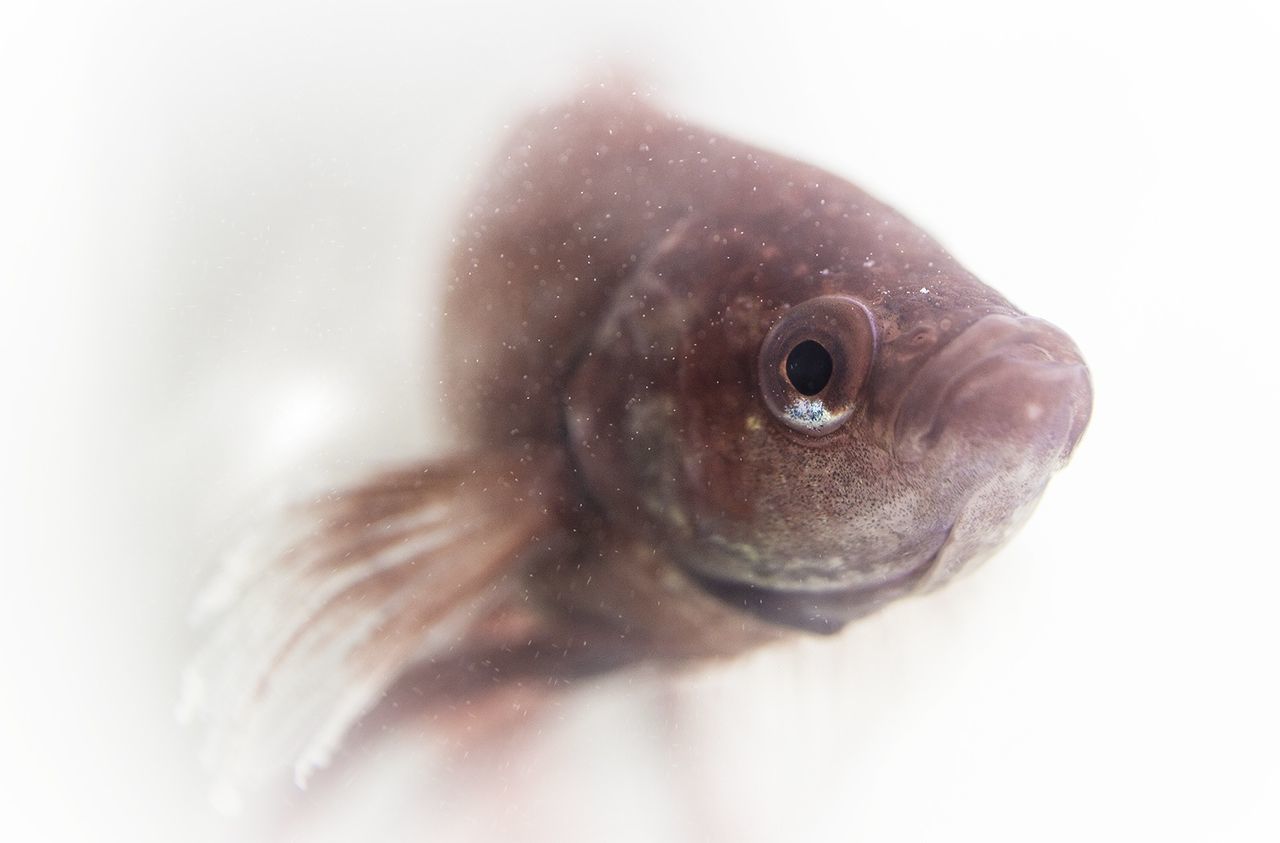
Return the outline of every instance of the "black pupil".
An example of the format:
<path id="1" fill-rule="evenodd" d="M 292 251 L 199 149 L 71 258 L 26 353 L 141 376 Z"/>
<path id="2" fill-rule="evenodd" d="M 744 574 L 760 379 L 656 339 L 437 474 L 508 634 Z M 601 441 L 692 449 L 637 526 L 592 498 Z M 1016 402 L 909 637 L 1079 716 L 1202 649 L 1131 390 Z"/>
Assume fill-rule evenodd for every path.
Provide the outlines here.
<path id="1" fill-rule="evenodd" d="M 786 363 L 786 373 L 789 381 L 800 393 L 807 396 L 817 394 L 826 386 L 832 376 L 833 362 L 830 354 L 818 341 L 806 340 L 795 346 L 788 355 Z"/>

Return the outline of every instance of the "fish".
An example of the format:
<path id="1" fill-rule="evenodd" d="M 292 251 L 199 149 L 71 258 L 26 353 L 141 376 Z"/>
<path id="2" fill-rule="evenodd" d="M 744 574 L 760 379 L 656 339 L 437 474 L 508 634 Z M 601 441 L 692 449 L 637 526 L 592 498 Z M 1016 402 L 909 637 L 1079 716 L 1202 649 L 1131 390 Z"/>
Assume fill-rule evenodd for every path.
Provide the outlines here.
<path id="1" fill-rule="evenodd" d="M 513 691 L 555 694 L 584 679 L 636 666 L 687 667 L 805 636 L 828 635 L 900 598 L 931 591 L 991 556 L 1026 521 L 1052 475 L 1068 463 L 1093 408 L 1089 371 L 1077 346 L 1061 328 L 1023 312 L 975 277 L 922 228 L 843 178 L 684 120 L 635 95 L 605 91 L 539 110 L 514 130 L 462 216 L 445 276 L 437 363 L 455 449 L 289 504 L 271 529 L 231 556 L 195 606 L 207 640 L 184 676 L 182 716 L 206 726 L 205 757 L 224 782 L 258 780 L 290 765 L 300 787 L 330 761 L 347 733 L 400 688 L 428 707 L 469 705 Z"/>

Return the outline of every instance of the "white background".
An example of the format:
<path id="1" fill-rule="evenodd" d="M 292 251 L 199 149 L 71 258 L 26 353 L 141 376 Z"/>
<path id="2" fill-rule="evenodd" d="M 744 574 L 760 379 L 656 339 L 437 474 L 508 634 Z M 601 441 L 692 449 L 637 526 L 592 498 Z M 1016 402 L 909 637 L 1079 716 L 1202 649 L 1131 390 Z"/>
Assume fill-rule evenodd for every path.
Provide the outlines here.
<path id="1" fill-rule="evenodd" d="M 1280 709 L 1276 460 L 1277 373 L 1280 24 L 1272 4 L 1094 3 L 1052 5 L 916 2 L 732 4 L 183 3 L 4 6 L 0 35 L 0 840 L 243 840 L 260 831 L 260 812 L 232 821 L 210 810 L 192 736 L 173 722 L 178 671 L 194 643 L 183 614 L 212 554 L 265 487 L 323 464 L 350 467 L 439 449 L 429 348 L 435 281 L 453 212 L 509 122 L 621 61 L 648 81 L 659 100 L 703 123 L 826 166 L 865 185 L 935 233 L 977 274 L 1028 311 L 1066 327 L 1095 371 L 1095 418 L 1074 462 L 1054 483 L 1029 528 L 992 564 L 934 596 L 904 603 L 830 641 L 770 652 L 663 689 L 621 679 L 569 701 L 512 766 L 466 784 L 439 769 L 412 735 L 392 739 L 319 795 L 271 797 L 302 807 L 288 834 L 300 839 L 510 839 L 1273 840 L 1280 837 Z"/>

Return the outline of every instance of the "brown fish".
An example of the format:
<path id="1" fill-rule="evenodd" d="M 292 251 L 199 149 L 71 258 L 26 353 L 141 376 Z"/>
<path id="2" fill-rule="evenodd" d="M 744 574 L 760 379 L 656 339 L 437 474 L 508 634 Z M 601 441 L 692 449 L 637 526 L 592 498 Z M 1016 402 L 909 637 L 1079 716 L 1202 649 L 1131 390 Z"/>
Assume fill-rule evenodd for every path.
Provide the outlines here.
<path id="1" fill-rule="evenodd" d="M 253 778 L 280 760 L 291 759 L 299 782 L 325 761 L 344 732 L 398 682 L 429 704 L 476 699 L 508 687 L 542 687 L 643 660 L 672 663 L 734 654 L 788 635 L 832 632 L 896 598 L 932 589 L 989 555 L 1017 529 L 1086 428 L 1092 402 L 1088 371 L 1067 334 L 1022 312 L 963 268 L 934 240 L 893 210 L 841 178 L 670 117 L 633 98 L 604 96 L 541 112 L 515 134 L 456 236 L 441 357 L 449 411 L 463 449 L 456 455 L 388 473 L 304 505 L 275 545 L 250 547 L 207 594 L 200 614 L 223 616 L 187 679 L 187 711 L 212 722 L 210 754 L 231 779 Z"/>

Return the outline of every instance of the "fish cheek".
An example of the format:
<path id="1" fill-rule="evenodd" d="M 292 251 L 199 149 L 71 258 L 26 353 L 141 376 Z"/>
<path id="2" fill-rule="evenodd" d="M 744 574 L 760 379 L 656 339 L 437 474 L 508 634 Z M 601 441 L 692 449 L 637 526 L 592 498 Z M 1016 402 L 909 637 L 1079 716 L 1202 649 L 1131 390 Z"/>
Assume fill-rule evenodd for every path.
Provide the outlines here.
<path id="1" fill-rule="evenodd" d="M 717 521 L 741 522 L 754 520 L 758 513 L 758 498 L 752 491 L 760 464 L 758 455 L 772 446 L 773 422 L 762 400 L 756 374 L 756 358 L 768 319 L 760 314 L 757 302 L 736 304 L 688 335 L 679 360 L 676 390 L 680 412 L 681 449 L 690 489 L 691 505 L 705 533 Z"/>
<path id="2" fill-rule="evenodd" d="M 588 492 L 614 519 L 640 518 L 691 553 L 708 535 L 748 536 L 759 520 L 756 473 L 774 461 L 760 457 L 773 447 L 777 431 L 760 398 L 755 373 L 755 360 L 762 333 L 754 319 L 735 319 L 723 314 L 708 321 L 685 309 L 682 300 L 672 298 L 668 308 L 629 312 L 629 305 L 619 309 L 616 319 L 602 328 L 593 347 L 572 378 L 566 399 L 566 420 L 570 447 Z M 666 353 L 644 353 L 657 347 Z"/>
<path id="3" fill-rule="evenodd" d="M 661 287 L 642 277 L 622 291 L 620 302 L 598 332 L 595 341 L 570 380 L 565 399 L 565 418 L 569 449 L 587 493 L 613 521 L 656 522 L 679 536 L 690 528 L 687 512 L 687 485 L 679 438 L 680 414 L 674 386 L 682 321 L 679 306 Z"/>
<path id="4" fill-rule="evenodd" d="M 684 405 L 689 412 L 683 431 L 684 473 L 689 483 L 689 510 L 697 535 L 702 539 L 725 540 L 755 546 L 754 535 L 761 521 L 760 498 L 757 487 L 761 480 L 759 455 L 772 445 L 769 424 L 750 403 L 741 401 L 734 390 L 726 389 L 714 396 L 701 396 L 697 406 Z"/>

